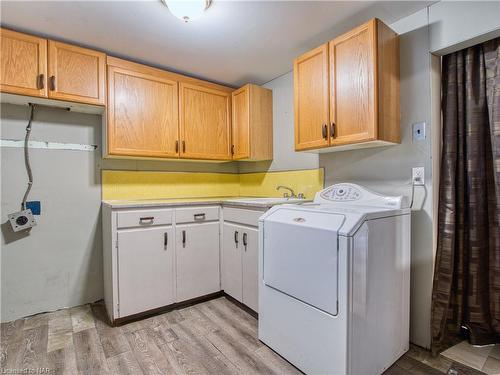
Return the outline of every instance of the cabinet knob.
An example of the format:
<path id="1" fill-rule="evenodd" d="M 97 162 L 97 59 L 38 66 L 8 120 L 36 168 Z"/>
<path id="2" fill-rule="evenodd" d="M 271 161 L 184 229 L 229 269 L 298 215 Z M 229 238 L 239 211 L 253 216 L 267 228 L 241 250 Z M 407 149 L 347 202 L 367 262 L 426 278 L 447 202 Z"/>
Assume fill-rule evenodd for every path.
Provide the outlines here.
<path id="1" fill-rule="evenodd" d="M 175 152 L 178 153 L 179 151 L 179 142 L 177 139 L 175 142 Z"/>
<path id="2" fill-rule="evenodd" d="M 335 124 L 336 123 L 332 122 L 330 128 L 330 136 L 332 139 L 335 135 Z"/>
<path id="3" fill-rule="evenodd" d="M 322 136 L 326 141 L 327 137 L 327 125 L 325 124 L 323 124 L 322 129 Z"/>
<path id="4" fill-rule="evenodd" d="M 186 145 L 185 141 L 182 141 L 182 152 L 185 153 L 186 149 Z"/>

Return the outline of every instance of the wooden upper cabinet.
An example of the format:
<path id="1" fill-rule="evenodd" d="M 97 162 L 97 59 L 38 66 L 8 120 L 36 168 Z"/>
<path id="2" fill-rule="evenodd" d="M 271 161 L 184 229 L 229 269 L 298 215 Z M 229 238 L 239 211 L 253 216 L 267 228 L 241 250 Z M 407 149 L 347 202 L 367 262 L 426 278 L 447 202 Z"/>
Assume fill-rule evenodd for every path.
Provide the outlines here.
<path id="1" fill-rule="evenodd" d="M 232 93 L 232 141 L 233 139 L 232 149 L 233 159 L 244 159 L 250 157 L 250 121 L 249 116 L 250 108 L 249 89 L 245 86 Z"/>
<path id="2" fill-rule="evenodd" d="M 295 63 L 294 76 L 295 76 L 296 150 L 317 149 L 331 147 L 331 151 L 384 145 L 400 142 L 399 83 L 399 40 L 396 33 L 379 20 L 374 19 L 330 41 L 328 47 L 322 46 L 298 58 Z M 328 56 L 326 64 L 328 72 L 327 87 L 327 99 L 328 116 L 323 115 L 322 118 L 327 118 L 328 128 L 322 133 L 328 138 L 321 143 L 317 132 L 315 142 L 304 143 L 303 139 L 304 129 L 310 129 L 315 111 L 317 117 L 314 122 L 319 122 L 319 108 L 318 103 L 322 102 L 324 95 L 318 90 L 305 93 L 301 82 L 305 80 L 301 75 L 299 63 L 306 57 L 318 56 L 319 51 L 327 51 Z M 305 117 L 308 112 L 313 113 Z"/>
<path id="3" fill-rule="evenodd" d="M 328 56 L 328 44 L 325 44 L 295 59 L 294 64 L 294 78 L 295 146 L 296 150 L 304 150 L 327 146 L 329 144 L 328 137 L 329 111 Z"/>
<path id="4" fill-rule="evenodd" d="M 375 82 L 376 54 L 374 41 L 376 30 L 374 22 L 369 22 L 335 39 L 329 43 L 330 81 L 330 103 L 331 145 L 351 143 L 375 139 L 377 134 L 375 111 Z"/>
<path id="5" fill-rule="evenodd" d="M 100 52 L 67 44 L 49 40 L 49 60 L 48 69 L 49 79 L 48 83 L 49 89 L 49 98 L 92 104 L 105 105 L 105 77 L 106 55 Z"/>
<path id="6" fill-rule="evenodd" d="M 227 160 L 231 159 L 230 145 L 231 111 L 231 92 L 216 89 L 193 83 L 179 82 L 180 133 L 181 149 L 180 154 L 182 158 L 204 159 Z"/>
<path id="7" fill-rule="evenodd" d="M 0 30 L 1 42 L 1 65 L 0 88 L 2 92 L 24 95 L 42 97 L 47 97 L 47 91 L 46 79 L 47 75 L 47 40 L 1 28 Z"/>
<path id="8" fill-rule="evenodd" d="M 273 130 L 272 91 L 256 85 L 248 84 L 232 93 L 232 145 L 233 159 L 238 160 L 272 160 L 273 156 Z"/>
<path id="9" fill-rule="evenodd" d="M 167 74 L 156 69 L 144 67 L 138 64 L 128 63 L 131 67 L 108 66 L 108 95 L 107 118 L 107 138 L 108 154 L 118 156 L 163 157 L 173 158 L 178 157 L 178 83 L 170 78 Z M 120 60 L 112 59 L 116 62 Z"/>

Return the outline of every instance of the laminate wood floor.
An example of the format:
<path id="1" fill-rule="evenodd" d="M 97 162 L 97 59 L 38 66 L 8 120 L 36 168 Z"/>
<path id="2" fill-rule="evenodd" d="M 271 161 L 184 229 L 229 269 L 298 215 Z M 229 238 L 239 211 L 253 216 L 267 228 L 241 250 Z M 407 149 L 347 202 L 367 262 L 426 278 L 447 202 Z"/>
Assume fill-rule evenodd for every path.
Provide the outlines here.
<path id="1" fill-rule="evenodd" d="M 302 374 L 299 371 L 259 341 L 257 337 L 257 320 L 224 297 L 116 327 L 109 326 L 103 303 L 82 306 L 34 316 L 1 324 L 1 374 L 115 374 L 119 375 L 166 374 Z M 390 375 L 409 374 L 440 374 L 448 372 L 453 365 L 450 361 L 433 368 L 423 362 L 430 359 L 414 348 L 407 354 L 385 373 Z M 463 372 L 459 371 L 452 374 L 474 374 L 478 372 Z"/>

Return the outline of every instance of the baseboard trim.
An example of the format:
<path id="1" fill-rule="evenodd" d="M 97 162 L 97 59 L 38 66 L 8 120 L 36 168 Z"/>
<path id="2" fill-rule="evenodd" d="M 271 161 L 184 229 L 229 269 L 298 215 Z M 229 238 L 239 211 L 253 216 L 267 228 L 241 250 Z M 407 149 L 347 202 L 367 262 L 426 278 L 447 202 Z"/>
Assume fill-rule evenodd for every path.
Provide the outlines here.
<path id="1" fill-rule="evenodd" d="M 118 326 L 136 321 L 141 320 L 145 318 L 164 313 L 172 311 L 191 306 L 196 304 L 225 296 L 225 293 L 222 291 L 209 294 L 184 301 L 176 303 L 139 313 L 116 319 L 110 324 L 113 326 Z"/>
<path id="2" fill-rule="evenodd" d="M 258 319 L 258 313 L 256 312 L 252 309 L 242 303 L 234 298 L 223 291 L 223 296 L 225 297 L 231 302 L 241 309 L 253 316 L 254 318 Z"/>

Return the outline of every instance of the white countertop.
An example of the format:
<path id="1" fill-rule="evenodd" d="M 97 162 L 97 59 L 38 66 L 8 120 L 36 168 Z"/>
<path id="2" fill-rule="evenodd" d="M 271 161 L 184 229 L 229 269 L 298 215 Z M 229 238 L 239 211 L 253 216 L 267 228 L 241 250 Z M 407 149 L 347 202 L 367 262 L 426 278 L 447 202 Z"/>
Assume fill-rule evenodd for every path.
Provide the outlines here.
<path id="1" fill-rule="evenodd" d="M 265 197 L 206 197 L 204 198 L 171 198 L 155 199 L 133 200 L 103 200 L 102 204 L 112 208 L 137 208 L 160 207 L 192 206 L 201 205 L 211 205 L 218 204 L 228 206 L 237 206 L 250 207 L 264 209 L 275 205 L 287 203 L 302 203 L 309 202 L 312 200 L 302 199 L 288 199 L 277 197 L 273 198 Z"/>

